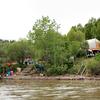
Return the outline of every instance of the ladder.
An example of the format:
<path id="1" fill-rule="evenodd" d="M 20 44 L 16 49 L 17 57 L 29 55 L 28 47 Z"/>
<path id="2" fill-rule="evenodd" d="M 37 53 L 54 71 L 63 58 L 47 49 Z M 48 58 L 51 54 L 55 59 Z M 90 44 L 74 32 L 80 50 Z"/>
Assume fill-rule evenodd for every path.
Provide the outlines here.
<path id="1" fill-rule="evenodd" d="M 86 70 L 86 66 L 82 64 L 80 69 L 79 70 L 77 74 L 79 75 L 83 75 Z"/>

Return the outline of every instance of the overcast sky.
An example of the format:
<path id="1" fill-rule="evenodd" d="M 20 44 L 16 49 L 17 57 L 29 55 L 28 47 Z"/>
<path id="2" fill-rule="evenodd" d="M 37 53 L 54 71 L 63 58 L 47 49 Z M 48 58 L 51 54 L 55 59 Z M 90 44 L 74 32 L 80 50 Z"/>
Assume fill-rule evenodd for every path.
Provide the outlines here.
<path id="1" fill-rule="evenodd" d="M 41 18 L 43 16 L 49 16 L 51 20 L 52 19 L 55 19 L 58 24 L 61 24 L 60 32 L 63 34 L 67 33 L 71 27 L 71 26 L 76 25 L 79 23 L 80 23 L 83 25 L 88 22 L 88 20 L 92 17 L 99 18 L 100 16 L 100 0 L 0 0 L 0 39 L 4 39 L 13 40 L 13 39 L 17 40 L 21 38 L 25 38 L 29 31 L 30 30 L 31 30 L 33 25 L 36 20 Z"/>

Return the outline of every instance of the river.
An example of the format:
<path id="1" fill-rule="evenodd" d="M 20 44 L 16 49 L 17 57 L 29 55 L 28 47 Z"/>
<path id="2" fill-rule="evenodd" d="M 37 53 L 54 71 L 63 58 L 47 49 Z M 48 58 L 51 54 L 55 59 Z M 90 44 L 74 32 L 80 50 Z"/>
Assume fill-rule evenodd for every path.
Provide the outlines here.
<path id="1" fill-rule="evenodd" d="M 73 80 L 11 80 L 5 79 L 7 80 L 1 80 L 0 83 L 0 100 L 100 100 L 100 81 L 98 80 L 77 80 L 79 81 Z"/>

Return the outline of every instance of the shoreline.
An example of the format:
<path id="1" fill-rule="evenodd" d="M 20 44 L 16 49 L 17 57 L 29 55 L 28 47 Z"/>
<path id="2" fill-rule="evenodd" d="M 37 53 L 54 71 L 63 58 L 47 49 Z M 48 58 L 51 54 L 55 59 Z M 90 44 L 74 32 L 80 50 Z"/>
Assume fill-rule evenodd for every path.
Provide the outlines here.
<path id="1" fill-rule="evenodd" d="M 8 77 L 5 77 L 1 79 L 6 79 L 19 80 L 100 80 L 100 76 L 98 77 L 93 77 L 79 76 L 12 76 Z"/>

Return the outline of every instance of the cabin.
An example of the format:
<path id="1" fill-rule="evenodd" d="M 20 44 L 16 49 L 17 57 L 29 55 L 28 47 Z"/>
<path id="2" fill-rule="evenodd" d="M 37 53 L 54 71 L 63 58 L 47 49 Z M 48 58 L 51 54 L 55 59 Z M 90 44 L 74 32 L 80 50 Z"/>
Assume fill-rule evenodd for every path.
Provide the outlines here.
<path id="1" fill-rule="evenodd" d="M 94 56 L 95 54 L 100 52 L 100 41 L 98 39 L 94 38 L 95 39 L 91 39 L 87 40 L 87 42 L 89 46 L 89 47 L 88 51 L 87 51 L 90 56 Z"/>

